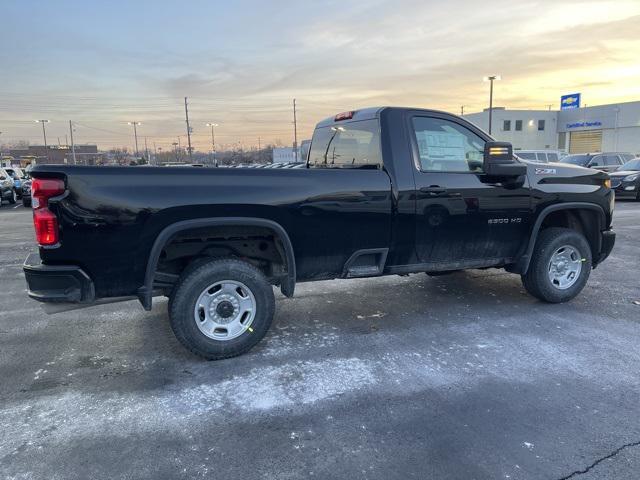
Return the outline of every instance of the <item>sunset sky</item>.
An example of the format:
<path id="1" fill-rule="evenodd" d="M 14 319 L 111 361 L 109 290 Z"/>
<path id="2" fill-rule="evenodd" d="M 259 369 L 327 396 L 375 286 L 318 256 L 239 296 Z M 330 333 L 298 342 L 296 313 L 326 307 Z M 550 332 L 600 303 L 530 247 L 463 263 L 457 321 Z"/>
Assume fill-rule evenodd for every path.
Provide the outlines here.
<path id="1" fill-rule="evenodd" d="M 442 109 L 458 113 L 462 104 L 468 112 L 481 110 L 488 104 L 488 86 L 482 80 L 484 75 L 499 73 L 503 80 L 496 84 L 494 105 L 535 109 L 558 108 L 560 94 L 581 92 L 587 105 L 640 100 L 640 1 L 491 0 L 405 1 L 188 1 L 60 1 L 4 0 L 2 8 L 2 45 L 0 59 L 0 143 L 42 143 L 42 131 L 35 119 L 48 119 L 48 143 L 65 142 L 69 120 L 76 122 L 76 143 L 98 143 L 100 148 L 133 145 L 133 136 L 128 121 L 140 121 L 139 139 L 167 149 L 179 137 L 186 143 L 183 98 L 188 95 L 196 149 L 209 150 L 210 132 L 205 122 L 218 122 L 216 143 L 229 147 L 240 142 L 246 147 L 278 140 L 290 146 L 293 136 L 291 100 L 298 101 L 299 140 L 309 137 L 315 123 L 330 114 L 359 107 L 390 104 Z"/>

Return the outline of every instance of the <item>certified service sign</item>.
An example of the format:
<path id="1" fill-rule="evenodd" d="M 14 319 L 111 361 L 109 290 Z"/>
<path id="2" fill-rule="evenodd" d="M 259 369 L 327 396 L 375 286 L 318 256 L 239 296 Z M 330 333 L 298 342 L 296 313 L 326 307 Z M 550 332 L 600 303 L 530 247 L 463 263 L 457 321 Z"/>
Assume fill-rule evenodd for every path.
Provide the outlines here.
<path id="1" fill-rule="evenodd" d="M 561 96 L 560 104 L 561 110 L 572 109 L 580 108 L 580 104 L 581 94 L 579 93 L 570 94 Z"/>

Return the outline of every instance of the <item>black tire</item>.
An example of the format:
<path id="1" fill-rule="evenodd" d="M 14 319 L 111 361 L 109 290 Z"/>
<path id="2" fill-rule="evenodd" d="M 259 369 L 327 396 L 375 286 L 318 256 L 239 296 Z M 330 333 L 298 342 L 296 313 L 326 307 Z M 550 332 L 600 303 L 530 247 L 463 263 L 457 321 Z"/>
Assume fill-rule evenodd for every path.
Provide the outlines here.
<path id="1" fill-rule="evenodd" d="M 31 199 L 27 197 L 23 196 L 22 199 L 22 203 L 24 207 L 26 207 L 30 208 L 31 206 Z"/>
<path id="2" fill-rule="evenodd" d="M 9 203 L 13 205 L 14 204 L 16 203 L 17 199 L 17 195 L 15 190 L 13 189 L 12 188 L 11 195 L 8 200 L 9 200 Z"/>
<path id="3" fill-rule="evenodd" d="M 592 267 L 592 256 L 589 244 L 583 235 L 572 229 L 555 227 L 542 230 L 539 235 L 534 248 L 530 265 L 526 274 L 521 276 L 524 287 L 531 295 L 543 301 L 551 303 L 559 303 L 571 300 L 581 292 L 589 277 Z M 577 278 L 573 284 L 567 288 L 561 289 L 549 279 L 549 267 L 553 254 L 564 246 L 570 246 L 576 249 L 581 257 L 581 268 Z"/>
<path id="4" fill-rule="evenodd" d="M 210 360 L 217 360 L 241 355 L 256 345 L 266 334 L 272 322 L 275 310 L 275 300 L 273 289 L 262 272 L 249 263 L 234 259 L 216 259 L 201 264 L 194 268 L 187 268 L 181 276 L 172 293 L 169 306 L 170 323 L 176 337 L 187 349 L 197 355 Z M 239 281 L 248 288 L 255 298 L 256 312 L 250 328 L 239 336 L 229 340 L 219 340 L 206 336 L 199 328 L 194 317 L 196 303 L 200 295 L 208 286 L 223 280 Z"/>

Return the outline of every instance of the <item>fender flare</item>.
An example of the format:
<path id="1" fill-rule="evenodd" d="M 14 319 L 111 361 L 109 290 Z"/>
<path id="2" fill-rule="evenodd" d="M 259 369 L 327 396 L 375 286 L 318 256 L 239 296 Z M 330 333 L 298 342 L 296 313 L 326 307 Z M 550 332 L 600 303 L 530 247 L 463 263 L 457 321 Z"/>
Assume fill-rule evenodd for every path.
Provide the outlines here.
<path id="1" fill-rule="evenodd" d="M 144 285 L 138 289 L 138 297 L 145 310 L 150 310 L 152 305 L 153 287 L 154 278 L 162 249 L 179 233 L 186 230 L 197 228 L 225 226 L 253 226 L 262 227 L 272 230 L 282 243 L 285 253 L 287 276 L 281 285 L 281 291 L 285 296 L 290 297 L 294 294 L 296 279 L 296 263 L 292 244 L 288 235 L 285 230 L 279 223 L 267 219 L 251 217 L 212 217 L 186 220 L 170 224 L 161 231 L 156 238 L 149 254 L 146 267 Z"/>
<path id="2" fill-rule="evenodd" d="M 538 216 L 533 226 L 525 252 L 520 257 L 517 266 L 517 273 L 526 274 L 530 264 L 531 258 L 540 229 L 545 218 L 551 213 L 556 211 L 565 210 L 587 209 L 598 212 L 598 231 L 601 232 L 605 229 L 606 218 L 604 210 L 600 205 L 592 203 L 582 202 L 567 202 L 548 206 L 543 209 Z M 598 244 L 595 249 L 600 252 L 601 246 L 601 236 L 598 236 Z"/>

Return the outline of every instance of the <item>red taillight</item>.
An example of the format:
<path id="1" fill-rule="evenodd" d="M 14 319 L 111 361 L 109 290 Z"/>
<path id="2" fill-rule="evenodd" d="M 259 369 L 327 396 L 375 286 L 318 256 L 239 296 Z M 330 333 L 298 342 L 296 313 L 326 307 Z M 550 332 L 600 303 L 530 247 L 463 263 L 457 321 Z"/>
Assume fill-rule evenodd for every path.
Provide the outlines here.
<path id="1" fill-rule="evenodd" d="M 38 244 L 45 246 L 56 245 L 59 241 L 59 231 L 57 217 L 48 208 L 48 201 L 49 199 L 63 194 L 65 190 L 64 181 L 59 179 L 33 179 L 31 188 L 34 225 Z"/>
<path id="2" fill-rule="evenodd" d="M 46 208 L 43 208 L 33 211 L 34 224 L 37 242 L 41 245 L 48 246 L 57 244 L 59 240 L 57 218 L 51 211 Z"/>

